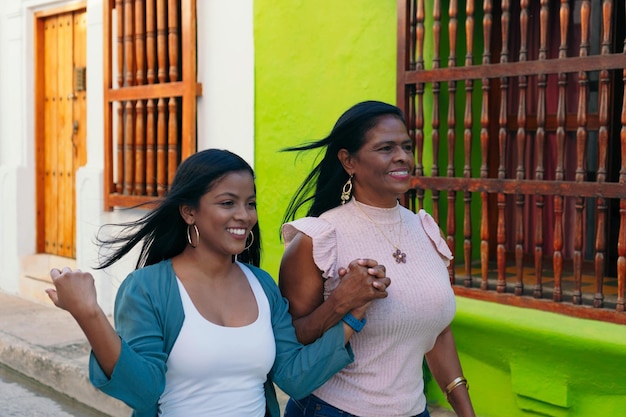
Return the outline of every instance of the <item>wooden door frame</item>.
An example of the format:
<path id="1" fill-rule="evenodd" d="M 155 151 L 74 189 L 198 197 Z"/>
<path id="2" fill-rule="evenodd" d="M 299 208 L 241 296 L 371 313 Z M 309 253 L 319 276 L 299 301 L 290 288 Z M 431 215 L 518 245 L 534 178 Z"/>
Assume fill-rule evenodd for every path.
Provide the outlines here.
<path id="1" fill-rule="evenodd" d="M 34 43 L 33 47 L 34 95 L 34 108 L 35 174 L 36 234 L 36 253 L 43 253 L 45 249 L 45 213 L 42 207 L 45 203 L 43 181 L 45 174 L 45 160 L 44 156 L 45 128 L 43 115 L 45 98 L 44 81 L 45 69 L 43 65 L 44 55 L 44 22 L 47 17 L 67 13 L 87 10 L 87 4 L 86 0 L 69 2 L 61 6 L 48 9 L 34 13 Z"/>

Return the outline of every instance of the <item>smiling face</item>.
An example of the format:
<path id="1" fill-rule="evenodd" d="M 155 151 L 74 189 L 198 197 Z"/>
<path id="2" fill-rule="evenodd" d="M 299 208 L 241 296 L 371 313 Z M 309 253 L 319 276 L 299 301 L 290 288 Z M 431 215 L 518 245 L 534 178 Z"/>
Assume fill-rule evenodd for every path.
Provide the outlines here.
<path id="1" fill-rule="evenodd" d="M 256 196 L 253 176 L 248 171 L 236 171 L 227 174 L 216 182 L 209 191 L 200 198 L 198 207 L 182 206 L 180 212 L 187 224 L 195 224 L 199 230 L 200 240 L 197 246 L 214 252 L 219 255 L 230 256 L 240 253 L 244 250 L 249 233 L 258 220 L 256 208 Z"/>
<path id="2" fill-rule="evenodd" d="M 358 201 L 368 205 L 380 207 L 395 207 L 398 197 L 409 189 L 410 183 L 410 177 L 414 168 L 413 146 L 405 125 L 399 118 L 390 115 L 381 117 L 376 125 L 366 133 L 364 145 L 355 153 L 351 155 L 344 149 L 340 150 L 338 156 L 348 174 L 353 174 L 353 195 Z"/>

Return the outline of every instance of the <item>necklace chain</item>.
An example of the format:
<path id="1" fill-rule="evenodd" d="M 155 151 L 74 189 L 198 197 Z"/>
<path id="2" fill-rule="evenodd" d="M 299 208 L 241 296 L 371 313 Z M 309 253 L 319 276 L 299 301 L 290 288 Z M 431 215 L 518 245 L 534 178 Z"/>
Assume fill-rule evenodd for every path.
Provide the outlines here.
<path id="1" fill-rule="evenodd" d="M 406 263 L 406 254 L 399 247 L 401 243 L 402 237 L 403 223 L 402 214 L 399 210 L 400 224 L 400 229 L 398 241 L 398 244 L 394 244 L 383 231 L 379 225 L 369 216 L 361 206 L 361 202 L 360 204 L 355 198 L 354 202 L 356 206 L 378 230 L 381 234 L 395 250 L 392 255 L 397 263 Z"/>

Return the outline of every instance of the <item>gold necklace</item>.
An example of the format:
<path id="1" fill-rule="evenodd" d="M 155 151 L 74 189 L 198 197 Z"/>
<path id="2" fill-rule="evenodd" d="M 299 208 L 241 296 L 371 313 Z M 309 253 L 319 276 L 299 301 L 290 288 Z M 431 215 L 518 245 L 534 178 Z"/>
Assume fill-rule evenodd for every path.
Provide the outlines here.
<path id="1" fill-rule="evenodd" d="M 398 244 L 394 244 L 387 236 L 380 227 L 363 209 L 360 205 L 362 205 L 354 198 L 354 202 L 356 206 L 368 219 L 378 230 L 381 234 L 391 245 L 396 250 L 391 254 L 394 258 L 396 263 L 406 263 L 406 254 L 399 247 L 401 243 L 403 224 L 402 214 L 399 209 L 400 222 L 400 226 L 399 239 Z"/>

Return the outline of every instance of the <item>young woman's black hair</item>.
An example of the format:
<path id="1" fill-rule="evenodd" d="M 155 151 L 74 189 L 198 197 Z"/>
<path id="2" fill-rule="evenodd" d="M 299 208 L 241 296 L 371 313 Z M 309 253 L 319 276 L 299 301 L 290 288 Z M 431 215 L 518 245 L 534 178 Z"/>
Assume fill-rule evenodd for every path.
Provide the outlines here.
<path id="1" fill-rule="evenodd" d="M 198 208 L 200 198 L 209 191 L 221 179 L 230 172 L 247 171 L 254 177 L 254 172 L 248 163 L 239 156 L 227 150 L 209 149 L 195 153 L 184 160 L 178 168 L 168 194 L 159 202 L 157 207 L 139 220 L 113 225 L 122 227 L 122 235 L 110 238 L 96 238 L 101 246 L 114 248 L 113 252 L 105 257 L 96 269 L 102 269 L 112 265 L 133 249 L 137 244 L 142 243 L 136 268 L 156 264 L 162 260 L 169 259 L 181 253 L 187 244 L 187 225 L 180 215 L 179 208 L 182 204 Z M 258 223 L 252 229 L 254 240 L 251 246 L 237 257 L 239 261 L 252 264 L 256 266 L 260 265 L 260 229 Z"/>
<path id="2" fill-rule="evenodd" d="M 311 204 L 305 216 L 316 217 L 329 210 L 340 205 L 340 197 L 342 188 L 348 179 L 348 175 L 339 161 L 338 154 L 339 150 L 346 149 L 350 154 L 354 154 L 364 145 L 366 133 L 376 125 L 381 117 L 390 115 L 398 118 L 406 125 L 404 117 L 400 109 L 393 105 L 378 101 L 364 101 L 355 105 L 342 114 L 327 137 L 318 141 L 299 146 L 283 149 L 283 151 L 303 151 L 326 147 L 324 157 L 307 176 L 290 201 L 283 218 L 282 224 L 296 219 L 300 208 L 311 201 Z"/>

